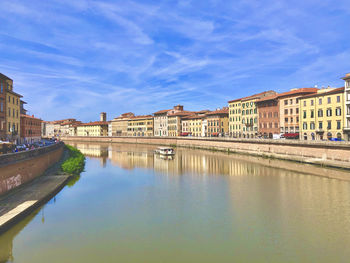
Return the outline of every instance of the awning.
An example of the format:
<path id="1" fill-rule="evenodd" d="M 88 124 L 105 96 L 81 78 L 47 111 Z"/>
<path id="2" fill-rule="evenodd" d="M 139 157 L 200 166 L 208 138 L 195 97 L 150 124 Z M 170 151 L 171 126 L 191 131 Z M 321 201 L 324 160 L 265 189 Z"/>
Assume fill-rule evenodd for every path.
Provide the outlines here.
<path id="1" fill-rule="evenodd" d="M 294 138 L 299 137 L 299 133 L 285 133 L 284 136 L 286 138 Z"/>
<path id="2" fill-rule="evenodd" d="M 184 132 L 179 134 L 181 135 L 179 136 L 187 136 L 191 134 L 190 132 Z"/>

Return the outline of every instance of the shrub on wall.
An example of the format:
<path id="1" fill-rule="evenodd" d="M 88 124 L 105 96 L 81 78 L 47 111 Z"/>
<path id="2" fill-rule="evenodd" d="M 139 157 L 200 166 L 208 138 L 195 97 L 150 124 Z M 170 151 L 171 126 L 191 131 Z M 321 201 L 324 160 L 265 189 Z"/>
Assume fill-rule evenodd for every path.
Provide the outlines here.
<path id="1" fill-rule="evenodd" d="M 84 170 L 85 164 L 85 156 L 77 149 L 69 145 L 65 145 L 69 155 L 68 159 L 64 161 L 61 167 L 64 172 L 73 175 L 78 175 Z"/>

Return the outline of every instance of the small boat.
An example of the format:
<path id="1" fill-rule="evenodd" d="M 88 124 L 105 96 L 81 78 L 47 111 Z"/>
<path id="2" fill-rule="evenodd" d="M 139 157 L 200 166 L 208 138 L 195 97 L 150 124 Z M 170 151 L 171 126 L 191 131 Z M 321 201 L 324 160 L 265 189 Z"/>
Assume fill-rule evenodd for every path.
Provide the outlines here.
<path id="1" fill-rule="evenodd" d="M 174 149 L 170 147 L 160 147 L 156 149 L 155 152 L 157 154 L 168 156 L 174 155 L 175 153 Z"/>

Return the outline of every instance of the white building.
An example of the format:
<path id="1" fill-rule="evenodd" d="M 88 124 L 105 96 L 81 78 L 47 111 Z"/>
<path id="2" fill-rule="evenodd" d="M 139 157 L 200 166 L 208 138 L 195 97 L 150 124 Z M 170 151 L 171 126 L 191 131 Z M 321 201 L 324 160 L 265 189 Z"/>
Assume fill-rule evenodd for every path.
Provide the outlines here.
<path id="1" fill-rule="evenodd" d="M 178 105 L 173 108 L 174 109 L 165 110 L 161 110 L 157 112 L 154 113 L 154 136 L 168 136 L 168 114 L 172 114 L 183 111 L 183 107 L 182 105 Z"/>
<path id="2" fill-rule="evenodd" d="M 345 87 L 344 92 L 345 92 L 344 96 L 345 108 L 344 106 L 345 112 L 344 116 L 345 116 L 343 132 L 344 130 L 344 137 L 346 141 L 350 141 L 350 73 L 348 73 L 343 79 L 345 82 Z"/>

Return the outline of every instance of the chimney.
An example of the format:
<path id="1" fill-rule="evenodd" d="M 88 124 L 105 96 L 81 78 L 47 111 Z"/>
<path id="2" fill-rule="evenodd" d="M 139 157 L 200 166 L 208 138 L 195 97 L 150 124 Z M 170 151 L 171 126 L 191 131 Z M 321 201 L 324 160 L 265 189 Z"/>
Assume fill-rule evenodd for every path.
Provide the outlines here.
<path id="1" fill-rule="evenodd" d="M 175 107 L 174 105 L 174 110 L 181 111 L 183 111 L 183 105 L 176 105 Z"/>
<path id="2" fill-rule="evenodd" d="M 106 112 L 101 112 L 100 115 L 100 121 L 102 122 L 106 122 Z"/>

